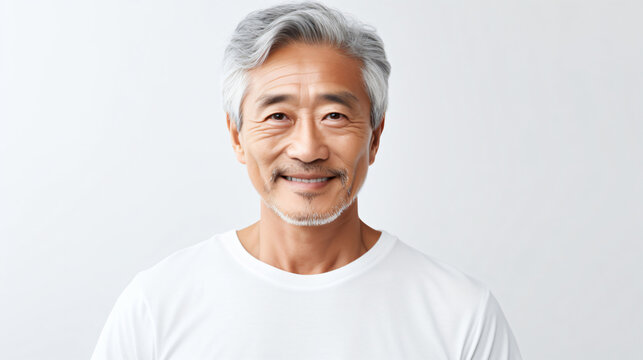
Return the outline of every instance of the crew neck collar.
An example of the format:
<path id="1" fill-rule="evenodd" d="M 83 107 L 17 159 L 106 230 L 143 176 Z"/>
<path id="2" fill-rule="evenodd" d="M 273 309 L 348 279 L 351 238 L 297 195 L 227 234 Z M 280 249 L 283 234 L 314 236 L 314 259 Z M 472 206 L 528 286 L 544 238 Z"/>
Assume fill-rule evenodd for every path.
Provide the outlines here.
<path id="1" fill-rule="evenodd" d="M 316 274 L 298 274 L 286 271 L 259 260 L 249 253 L 243 246 L 237 235 L 236 230 L 231 230 L 222 234 L 220 239 L 223 245 L 238 262 L 254 273 L 272 282 L 282 286 L 298 289 L 313 289 L 332 285 L 346 279 L 357 275 L 365 271 L 383 258 L 391 249 L 395 244 L 397 239 L 386 231 L 380 230 L 381 234 L 376 243 L 366 252 L 356 259 L 345 265 L 327 272 Z"/>

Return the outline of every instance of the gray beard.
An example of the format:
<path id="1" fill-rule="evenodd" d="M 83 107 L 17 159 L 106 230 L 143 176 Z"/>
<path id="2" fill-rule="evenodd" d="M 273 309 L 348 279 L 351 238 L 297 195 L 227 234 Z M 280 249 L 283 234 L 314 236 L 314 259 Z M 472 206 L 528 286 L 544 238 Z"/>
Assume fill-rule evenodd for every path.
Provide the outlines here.
<path id="1" fill-rule="evenodd" d="M 310 170 L 317 169 L 335 174 L 341 182 L 342 186 L 345 191 L 345 195 L 340 203 L 327 213 L 318 213 L 314 212 L 305 214 L 287 214 L 278 208 L 272 199 L 271 195 L 272 187 L 279 175 L 287 170 L 279 168 L 274 169 L 269 180 L 264 185 L 264 189 L 268 196 L 268 201 L 262 197 L 264 204 L 280 217 L 284 221 L 289 224 L 299 226 L 319 226 L 328 224 L 334 221 L 349 207 L 353 204 L 361 187 L 354 192 L 353 185 L 346 187 L 348 179 L 346 171 L 341 169 L 328 169 L 318 165 L 306 164 L 302 164 L 305 170 Z M 301 195 L 305 197 L 309 202 L 313 201 L 314 195 L 308 196 L 302 193 Z"/>
<path id="2" fill-rule="evenodd" d="M 282 211 L 274 204 L 263 199 L 264 204 L 279 216 L 284 221 L 289 224 L 299 226 L 319 226 L 328 224 L 334 221 L 349 207 L 350 207 L 357 197 L 356 193 L 355 196 L 352 196 L 349 201 L 344 201 L 330 212 L 325 214 L 315 213 L 300 215 L 292 215 L 286 214 Z"/>

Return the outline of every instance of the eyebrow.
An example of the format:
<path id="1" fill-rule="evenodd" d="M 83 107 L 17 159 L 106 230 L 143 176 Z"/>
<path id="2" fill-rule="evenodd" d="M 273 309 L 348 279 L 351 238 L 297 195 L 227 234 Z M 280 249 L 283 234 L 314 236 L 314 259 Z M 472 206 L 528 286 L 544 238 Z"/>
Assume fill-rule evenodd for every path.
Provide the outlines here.
<path id="1" fill-rule="evenodd" d="M 323 101 L 342 104 L 352 110 L 354 110 L 354 104 L 359 102 L 358 98 L 352 93 L 348 91 L 343 91 L 335 93 L 325 93 L 317 96 L 316 101 L 325 100 Z M 276 94 L 274 95 L 264 95 L 259 98 L 257 102 L 259 105 L 259 111 L 271 105 L 283 102 L 294 101 L 294 96 L 286 94 Z"/>

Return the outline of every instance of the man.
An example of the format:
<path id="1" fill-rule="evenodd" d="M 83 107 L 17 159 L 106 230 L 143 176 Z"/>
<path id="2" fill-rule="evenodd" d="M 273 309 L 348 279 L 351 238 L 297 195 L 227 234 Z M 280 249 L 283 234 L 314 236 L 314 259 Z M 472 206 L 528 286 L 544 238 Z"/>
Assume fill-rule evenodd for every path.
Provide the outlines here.
<path id="1" fill-rule="evenodd" d="M 356 200 L 370 164 L 374 163 L 384 125 L 390 67 L 380 37 L 370 28 L 318 3 L 301 3 L 276 6 L 249 14 L 238 26 L 225 53 L 224 103 L 231 140 L 238 160 L 246 165 L 251 181 L 262 199 L 260 221 L 238 231 L 230 231 L 177 252 L 151 268 L 137 274 L 118 299 L 99 338 L 92 359 L 521 359 L 515 339 L 495 298 L 483 284 L 409 246 L 387 232 L 375 230 L 359 220 Z"/>

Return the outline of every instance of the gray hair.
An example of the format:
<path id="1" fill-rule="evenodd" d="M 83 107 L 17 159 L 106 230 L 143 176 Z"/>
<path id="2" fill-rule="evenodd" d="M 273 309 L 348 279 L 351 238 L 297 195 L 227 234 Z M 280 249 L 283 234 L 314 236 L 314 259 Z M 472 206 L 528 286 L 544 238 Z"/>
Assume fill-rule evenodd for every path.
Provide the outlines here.
<path id="1" fill-rule="evenodd" d="M 362 76 L 365 88 L 370 100 L 370 119 L 373 130 L 380 125 L 388 104 L 388 80 L 390 72 L 390 65 L 386 58 L 383 42 L 376 32 L 374 27 L 362 23 L 318 2 L 300 2 L 283 4 L 252 12 L 245 17 L 237 26 L 224 53 L 222 87 L 224 108 L 240 130 L 242 123 L 241 105 L 248 88 L 248 71 L 263 64 L 271 51 L 296 40 L 312 44 L 327 43 L 343 51 L 348 55 L 361 61 Z"/>

